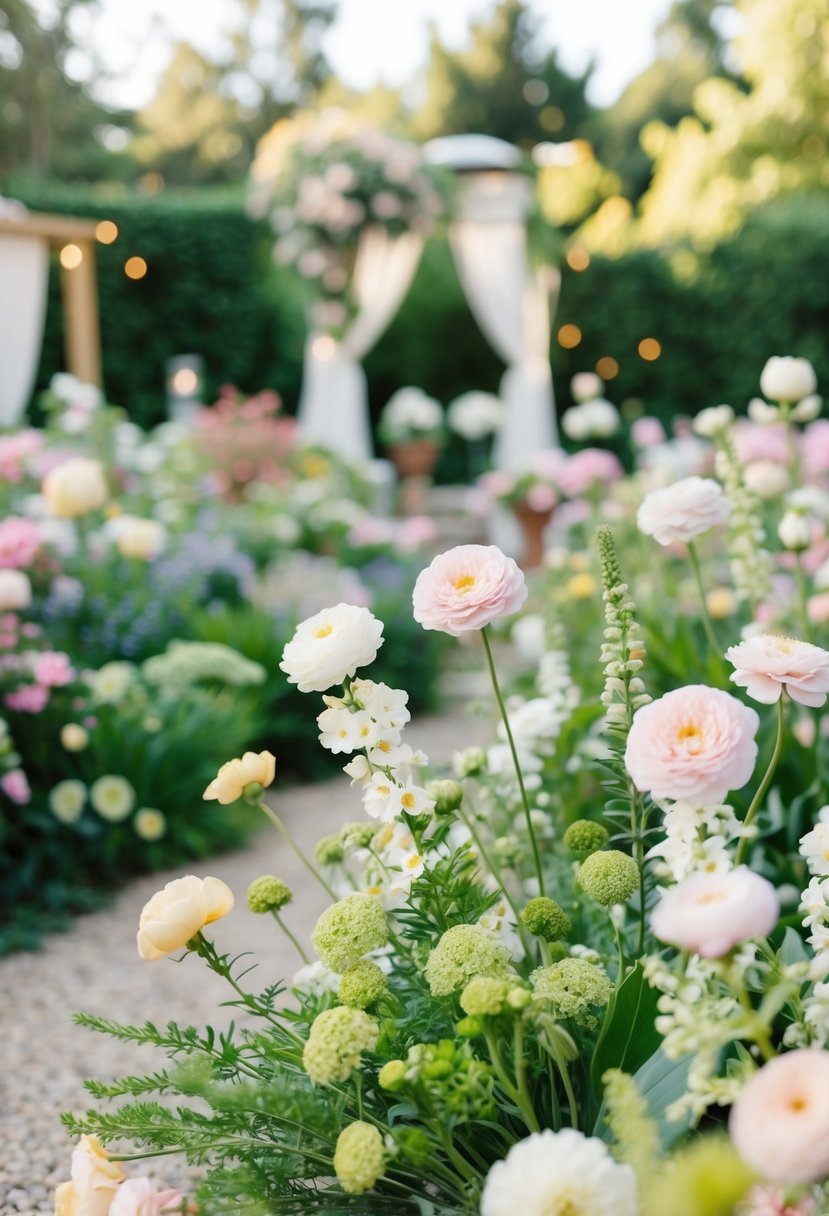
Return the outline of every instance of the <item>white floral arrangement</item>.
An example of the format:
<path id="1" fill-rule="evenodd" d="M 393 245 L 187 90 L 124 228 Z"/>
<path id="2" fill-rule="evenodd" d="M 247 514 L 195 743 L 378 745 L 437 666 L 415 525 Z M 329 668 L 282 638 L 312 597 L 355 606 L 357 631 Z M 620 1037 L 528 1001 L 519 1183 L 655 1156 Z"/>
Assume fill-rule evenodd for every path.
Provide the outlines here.
<path id="1" fill-rule="evenodd" d="M 475 390 L 460 395 L 449 404 L 447 411 L 447 421 L 450 429 L 468 442 L 473 443 L 482 441 L 497 433 L 504 421 L 504 406 L 500 398 L 493 394 Z"/>
<path id="2" fill-rule="evenodd" d="M 445 436 L 445 415 L 441 403 L 416 387 L 408 386 L 396 391 L 384 406 L 379 419 L 378 432 L 383 442 L 388 446 L 426 439 L 441 444 Z"/>

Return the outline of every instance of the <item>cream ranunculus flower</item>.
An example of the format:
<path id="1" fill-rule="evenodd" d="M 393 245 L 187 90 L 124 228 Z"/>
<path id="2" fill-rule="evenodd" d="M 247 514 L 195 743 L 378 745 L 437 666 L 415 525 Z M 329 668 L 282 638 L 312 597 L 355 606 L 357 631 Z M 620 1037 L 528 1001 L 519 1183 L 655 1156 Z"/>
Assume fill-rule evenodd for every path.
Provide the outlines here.
<path id="1" fill-rule="evenodd" d="M 207 800 L 218 800 L 220 804 L 225 805 L 232 803 L 243 797 L 246 787 L 253 784 L 266 788 L 273 782 L 275 774 L 275 758 L 268 750 L 257 754 L 249 751 L 244 753 L 243 757 L 231 760 L 222 765 L 217 775 L 204 791 L 203 798 Z"/>
<path id="2" fill-rule="evenodd" d="M 762 392 L 769 400 L 789 403 L 798 402 L 815 392 L 817 382 L 814 369 L 807 359 L 788 356 L 772 356 L 767 362 L 761 374 L 760 383 Z"/>
<path id="3" fill-rule="evenodd" d="M 142 560 L 153 560 L 160 554 L 164 546 L 166 531 L 162 524 L 154 520 L 124 514 L 112 521 L 111 528 L 119 553 L 124 557 Z"/>
<path id="4" fill-rule="evenodd" d="M 124 1173 L 119 1164 L 111 1160 L 97 1138 L 84 1135 L 72 1153 L 71 1181 L 62 1184 L 57 1188 L 55 1198 L 55 1216 L 107 1216 L 117 1189 L 125 1177 Z"/>
<path id="5" fill-rule="evenodd" d="M 109 491 L 101 464 L 96 460 L 80 457 L 68 460 L 50 471 L 43 481 L 42 490 L 50 515 L 60 518 L 72 518 L 84 515 L 100 507 L 107 500 Z"/>
<path id="6" fill-rule="evenodd" d="M 324 691 L 354 675 L 358 668 L 371 664 L 383 642 L 383 625 L 367 608 L 341 602 L 333 607 L 325 609 L 301 623 L 284 649 L 280 669 L 286 673 L 289 682 L 297 684 L 300 692 Z"/>
<path id="7" fill-rule="evenodd" d="M 198 878 L 192 875 L 171 881 L 150 899 L 141 912 L 137 938 L 138 952 L 142 959 L 154 961 L 182 948 L 206 925 L 219 919 L 231 911 L 234 905 L 234 894 L 223 881 L 214 877 Z"/>
<path id="8" fill-rule="evenodd" d="M 28 608 L 31 602 L 32 595 L 30 579 L 22 570 L 0 568 L 0 611 L 4 612 L 19 611 Z"/>

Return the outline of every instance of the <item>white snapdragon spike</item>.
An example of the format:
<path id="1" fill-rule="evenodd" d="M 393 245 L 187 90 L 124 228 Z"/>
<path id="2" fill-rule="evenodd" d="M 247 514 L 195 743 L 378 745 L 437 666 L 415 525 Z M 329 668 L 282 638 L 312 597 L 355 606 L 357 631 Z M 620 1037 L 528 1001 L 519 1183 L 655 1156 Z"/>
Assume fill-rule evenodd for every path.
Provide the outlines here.
<path id="1" fill-rule="evenodd" d="M 677 883 L 696 872 L 719 873 L 734 867 L 729 847 L 742 833 L 742 825 L 729 805 L 719 804 L 699 807 L 691 802 L 676 802 L 666 805 L 663 823 L 665 838 L 652 848 L 646 856 L 657 860 L 656 873 Z"/>
<path id="2" fill-rule="evenodd" d="M 766 545 L 759 500 L 747 484 L 742 465 L 727 427 L 712 432 L 717 442 L 715 469 L 723 485 L 731 510 L 728 527 L 728 548 L 732 578 L 739 598 L 755 605 L 763 601 L 770 593 L 772 570 L 771 557 Z"/>

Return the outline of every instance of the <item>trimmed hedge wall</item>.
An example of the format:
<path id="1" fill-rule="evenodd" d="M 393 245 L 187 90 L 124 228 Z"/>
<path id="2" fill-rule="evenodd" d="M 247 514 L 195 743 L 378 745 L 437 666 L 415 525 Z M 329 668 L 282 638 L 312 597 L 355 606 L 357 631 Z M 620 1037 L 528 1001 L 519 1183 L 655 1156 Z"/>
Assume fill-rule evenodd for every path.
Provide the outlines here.
<path id="1" fill-rule="evenodd" d="M 756 213 L 740 234 L 703 257 L 686 250 L 669 255 L 643 250 L 615 259 L 594 256 L 584 273 L 565 269 L 554 331 L 567 321 L 579 325 L 584 337 L 576 349 L 563 350 L 554 337 L 551 354 L 559 408 L 570 404 L 568 381 L 575 371 L 592 368 L 601 356 L 614 356 L 621 369 L 606 391 L 617 404 L 632 396 L 665 419 L 725 400 L 740 408 L 758 389 L 759 373 L 768 355 L 790 353 L 811 358 L 825 387 L 829 381 L 829 200 L 807 200 Z M 203 190 L 193 195 L 107 200 L 89 191 L 62 190 L 23 194 L 29 207 L 114 219 L 120 236 L 112 246 L 98 246 L 104 367 L 108 397 L 145 425 L 164 418 L 164 363 L 169 356 L 194 351 L 205 356 L 209 394 L 228 381 L 252 392 L 266 385 L 277 389 L 293 412 L 299 393 L 304 325 L 296 282 L 272 265 L 268 229 L 246 218 L 240 195 Z M 418 384 L 445 402 L 468 388 L 496 389 L 502 368 L 471 317 L 444 241 L 428 246 L 412 289 L 390 328 L 366 360 L 373 415 L 402 384 Z M 58 274 L 50 282 L 50 305 L 38 389 L 63 365 Z M 149 268 L 144 280 L 129 280 L 122 269 L 131 254 L 144 256 Z M 637 355 L 638 342 L 649 335 L 662 345 L 661 358 L 649 364 Z"/>

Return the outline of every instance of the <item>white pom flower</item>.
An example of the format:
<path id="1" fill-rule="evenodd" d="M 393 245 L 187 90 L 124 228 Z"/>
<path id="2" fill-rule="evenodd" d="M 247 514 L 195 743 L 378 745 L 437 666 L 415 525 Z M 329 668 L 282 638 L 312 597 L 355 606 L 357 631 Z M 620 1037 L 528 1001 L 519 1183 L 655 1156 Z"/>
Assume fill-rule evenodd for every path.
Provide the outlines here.
<path id="1" fill-rule="evenodd" d="M 571 1129 L 564 1129 L 557 1133 L 547 1129 L 515 1144 L 504 1159 L 493 1166 L 487 1177 L 481 1201 L 481 1216 L 513 1216 L 517 1211 L 523 1216 L 552 1216 L 555 1212 L 575 1216 L 636 1216 L 637 1208 L 635 1177 L 631 1167 L 615 1163 L 603 1142 Z"/>
<path id="2" fill-rule="evenodd" d="M 648 493 L 639 507 L 637 521 L 640 531 L 655 538 L 662 546 L 677 541 L 686 543 L 717 525 L 727 522 L 731 508 L 719 483 L 713 480 L 692 476 L 665 488 Z"/>
<path id="3" fill-rule="evenodd" d="M 604 387 L 604 381 L 594 372 L 581 372 L 574 375 L 571 381 L 571 392 L 575 401 L 580 402 L 587 401 L 600 397 Z"/>
<path id="4" fill-rule="evenodd" d="M 365 607 L 341 603 L 333 607 L 325 609 L 301 623 L 284 649 L 280 669 L 286 673 L 289 681 L 296 684 L 301 692 L 324 691 L 354 675 L 357 669 L 372 663 L 383 641 L 383 624 Z"/>
<path id="5" fill-rule="evenodd" d="M 792 403 L 799 402 L 815 392 L 817 382 L 814 369 L 808 360 L 801 358 L 773 356 L 767 361 L 760 378 L 761 389 L 765 396 L 773 401 Z"/>
<path id="6" fill-rule="evenodd" d="M 707 438 L 711 438 L 722 431 L 727 429 L 734 421 L 734 412 L 731 405 L 724 404 L 706 408 L 699 412 L 694 419 L 693 428 L 697 435 Z"/>

